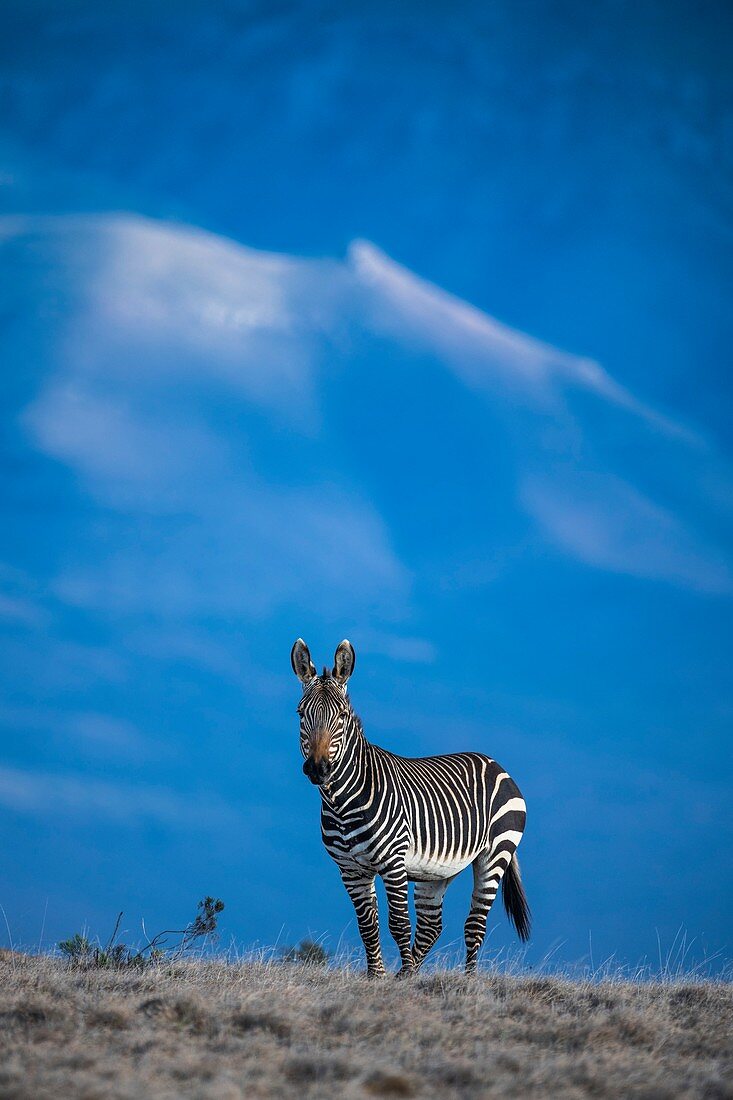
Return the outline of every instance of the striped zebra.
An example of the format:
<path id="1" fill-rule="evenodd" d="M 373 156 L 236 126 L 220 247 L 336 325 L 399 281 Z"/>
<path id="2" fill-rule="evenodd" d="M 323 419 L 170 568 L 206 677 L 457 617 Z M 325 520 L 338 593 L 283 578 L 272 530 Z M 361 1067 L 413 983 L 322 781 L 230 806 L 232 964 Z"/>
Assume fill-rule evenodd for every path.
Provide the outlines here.
<path id="1" fill-rule="evenodd" d="M 485 934 L 488 913 L 501 883 L 505 909 L 522 941 L 529 938 L 530 914 L 515 853 L 527 820 L 525 803 L 516 784 L 496 762 L 484 755 L 472 752 L 421 758 L 403 758 L 368 742 L 347 695 L 347 684 L 355 665 L 355 651 L 347 639 L 336 648 L 333 670 L 318 675 L 305 642 L 298 638 L 291 652 L 292 667 L 303 687 L 299 710 L 303 772 L 320 790 L 322 838 L 327 851 L 334 860 L 353 903 L 367 959 L 367 974 L 374 976 L 385 974 L 380 945 L 375 876 L 382 876 L 388 903 L 389 930 L 401 952 L 401 977 L 416 972 L 441 933 L 443 898 L 448 884 L 469 864 L 473 866 L 474 885 L 469 914 L 465 924 L 466 972 L 473 972 Z M 416 924 L 414 942 L 408 907 L 408 883 L 413 881 Z"/>

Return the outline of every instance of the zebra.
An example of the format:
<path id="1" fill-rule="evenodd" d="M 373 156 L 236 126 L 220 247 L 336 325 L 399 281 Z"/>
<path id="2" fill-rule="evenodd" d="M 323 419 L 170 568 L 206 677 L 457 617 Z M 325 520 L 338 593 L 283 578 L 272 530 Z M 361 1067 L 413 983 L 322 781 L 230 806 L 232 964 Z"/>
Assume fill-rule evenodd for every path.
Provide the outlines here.
<path id="1" fill-rule="evenodd" d="M 487 916 L 501 884 L 505 909 L 521 940 L 527 941 L 530 931 L 530 913 L 515 853 L 526 822 L 526 805 L 517 785 L 498 763 L 481 753 L 469 752 L 420 758 L 401 757 L 368 742 L 347 694 L 347 684 L 355 666 L 355 650 L 347 639 L 336 647 L 333 669 L 318 675 L 305 642 L 298 638 L 291 651 L 291 665 L 303 688 L 298 710 L 304 774 L 320 789 L 322 841 L 336 864 L 353 905 L 366 954 L 368 976 L 377 977 L 386 974 L 381 952 L 375 877 L 382 876 L 388 904 L 388 926 L 401 958 L 400 978 L 417 972 L 441 933 L 443 899 L 448 885 L 468 864 L 473 866 L 474 884 L 469 914 L 464 927 L 466 973 L 474 973 L 486 930 Z M 408 903 L 408 883 L 413 881 L 416 924 L 413 942 Z"/>

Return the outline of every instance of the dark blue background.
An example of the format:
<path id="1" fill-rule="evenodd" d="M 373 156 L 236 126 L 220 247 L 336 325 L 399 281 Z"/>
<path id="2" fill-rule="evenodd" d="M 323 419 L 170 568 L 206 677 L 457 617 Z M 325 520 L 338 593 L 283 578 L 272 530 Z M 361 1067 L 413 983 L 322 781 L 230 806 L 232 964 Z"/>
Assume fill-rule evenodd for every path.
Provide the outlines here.
<path id="1" fill-rule="evenodd" d="M 319 843 L 317 797 L 301 775 L 289 647 L 302 634 L 321 664 L 347 635 L 358 651 L 351 695 L 372 740 L 407 755 L 476 748 L 496 756 L 517 778 L 530 806 L 522 866 L 537 928 L 528 958 L 606 958 L 655 960 L 685 928 L 695 958 L 730 950 L 731 886 L 731 399 L 733 176 L 732 16 L 728 5 L 695 3 L 191 4 L 1 4 L 0 9 L 0 330 L 4 523 L 0 535 L 0 811 L 3 835 L 0 894 L 15 942 L 49 943 L 86 923 L 103 936 L 122 907 L 131 930 L 181 921 L 204 892 L 225 898 L 224 934 L 266 945 L 324 933 L 329 947 L 357 942 L 349 902 Z M 446 944 L 460 939 L 470 877 L 449 891 Z M 489 942 L 497 950 L 513 940 L 497 909 Z"/>

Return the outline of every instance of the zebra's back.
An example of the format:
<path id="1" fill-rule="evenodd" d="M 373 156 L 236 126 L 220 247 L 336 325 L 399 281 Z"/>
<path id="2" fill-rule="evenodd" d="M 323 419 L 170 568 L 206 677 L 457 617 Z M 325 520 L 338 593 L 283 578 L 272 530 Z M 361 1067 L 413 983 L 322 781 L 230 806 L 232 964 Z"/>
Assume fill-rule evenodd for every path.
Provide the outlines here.
<path id="1" fill-rule="evenodd" d="M 497 762 L 480 753 L 468 752 L 433 757 L 409 758 L 388 754 L 401 789 L 404 809 L 412 840 L 405 860 L 409 877 L 418 880 L 450 878 L 465 868 L 481 853 L 490 849 L 499 851 L 504 843 L 516 846 L 522 834 L 526 818 L 526 807 L 518 787 Z"/>

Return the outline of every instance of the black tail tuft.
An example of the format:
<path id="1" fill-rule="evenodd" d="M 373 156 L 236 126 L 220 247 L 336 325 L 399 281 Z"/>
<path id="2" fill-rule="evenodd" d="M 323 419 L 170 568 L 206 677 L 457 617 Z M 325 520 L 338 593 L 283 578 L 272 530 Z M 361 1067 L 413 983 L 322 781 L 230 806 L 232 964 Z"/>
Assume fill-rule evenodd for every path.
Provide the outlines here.
<path id="1" fill-rule="evenodd" d="M 531 914 L 521 879 L 518 861 L 515 852 L 502 879 L 502 893 L 505 910 L 509 919 L 515 928 L 520 939 L 525 942 L 529 939 L 531 927 Z"/>

